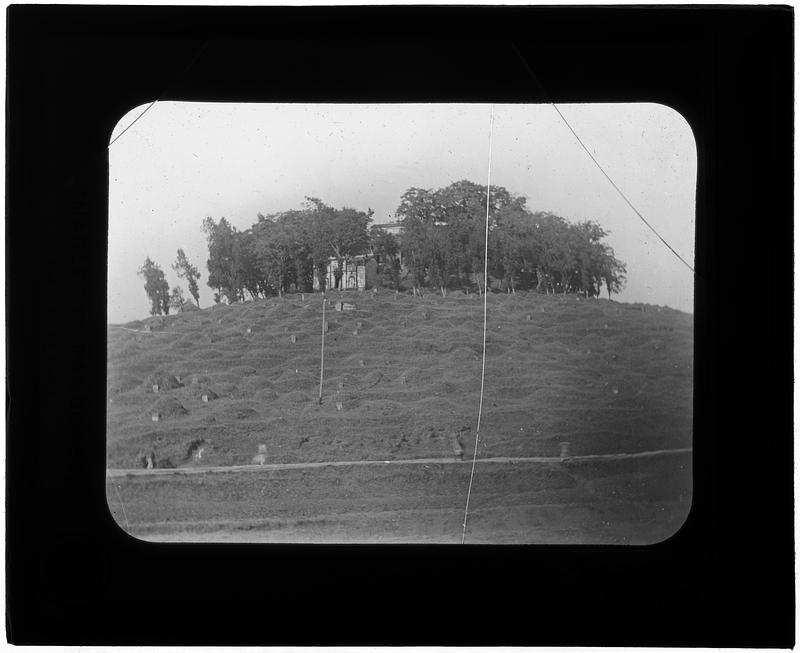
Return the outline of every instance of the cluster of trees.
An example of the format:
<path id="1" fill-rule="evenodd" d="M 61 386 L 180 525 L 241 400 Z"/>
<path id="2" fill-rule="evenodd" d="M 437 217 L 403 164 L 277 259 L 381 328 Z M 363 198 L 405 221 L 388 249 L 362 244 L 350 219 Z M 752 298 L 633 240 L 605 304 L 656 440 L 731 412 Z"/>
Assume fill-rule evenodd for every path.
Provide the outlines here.
<path id="1" fill-rule="evenodd" d="M 171 292 L 163 270 L 148 257 L 137 273 L 145 280 L 144 288 L 151 305 L 150 315 L 168 315 L 171 309 L 180 310 L 186 302 L 182 287 L 177 286 L 173 287 Z M 172 266 L 178 277 L 185 280 L 189 287 L 189 291 L 199 308 L 199 287 L 196 281 L 200 278 L 200 274 L 196 267 L 191 264 L 182 249 L 178 249 L 176 262 Z"/>
<path id="2" fill-rule="evenodd" d="M 596 222 L 588 221 L 573 224 L 552 213 L 530 211 L 526 206 L 526 200 L 499 186 L 492 186 L 489 191 L 488 275 L 500 280 L 512 293 L 518 285 L 551 293 L 579 292 L 594 297 L 599 295 L 604 284 L 609 296 L 620 291 L 625 283 L 625 265 L 614 257 L 613 249 L 601 241 L 608 235 Z M 426 286 L 439 288 L 444 295 L 449 287 L 476 284 L 480 293 L 484 274 L 484 249 L 486 245 L 486 220 L 487 202 L 486 187 L 467 181 L 460 181 L 438 190 L 411 188 L 404 193 L 396 213 L 403 227 L 401 249 L 414 291 Z"/>
<path id="3" fill-rule="evenodd" d="M 415 293 L 431 287 L 445 293 L 452 287 L 483 289 L 487 200 L 486 187 L 469 181 L 460 181 L 438 190 L 410 188 L 403 194 L 396 214 L 404 230 L 399 238 L 376 226 L 369 227 L 374 212 L 346 208 L 337 209 L 309 196 L 300 209 L 266 215 L 258 214 L 257 222 L 245 230 L 239 230 L 223 217 L 218 222 L 209 216 L 202 222 L 209 249 L 207 285 L 215 290 L 214 301 L 243 302 L 248 294 L 253 298 L 294 291 L 310 292 L 315 274 L 324 288 L 329 258 L 336 258 L 340 265 L 354 256 L 365 254 L 376 256 L 381 283 L 396 289 L 406 282 Z M 489 189 L 488 273 L 512 292 L 517 288 L 530 288 L 549 293 L 582 293 L 596 298 L 604 287 L 610 297 L 625 286 L 625 266 L 603 240 L 609 234 L 593 221 L 572 223 L 550 212 L 534 212 L 527 208 L 525 199 L 498 185 Z M 182 288 L 176 287 L 170 291 L 162 270 L 148 258 L 138 273 L 145 278 L 145 290 L 151 303 L 151 314 L 160 314 L 183 305 Z M 181 249 L 173 268 L 189 285 L 189 291 L 199 307 L 198 272 L 189 262 Z"/>
<path id="4" fill-rule="evenodd" d="M 349 208 L 336 209 L 326 205 L 317 198 L 307 198 L 301 209 L 268 215 L 258 214 L 258 221 L 247 230 L 238 230 L 223 217 L 217 223 L 210 216 L 203 221 L 203 230 L 207 237 L 209 251 L 207 284 L 215 290 L 215 302 L 225 298 L 230 302 L 243 301 L 246 293 L 253 297 L 281 294 L 292 289 L 307 292 L 313 288 L 314 271 L 323 284 L 326 277 L 329 258 L 334 256 L 341 263 L 356 255 L 369 253 L 372 243 L 368 227 L 373 215 L 372 209 L 364 212 Z"/>

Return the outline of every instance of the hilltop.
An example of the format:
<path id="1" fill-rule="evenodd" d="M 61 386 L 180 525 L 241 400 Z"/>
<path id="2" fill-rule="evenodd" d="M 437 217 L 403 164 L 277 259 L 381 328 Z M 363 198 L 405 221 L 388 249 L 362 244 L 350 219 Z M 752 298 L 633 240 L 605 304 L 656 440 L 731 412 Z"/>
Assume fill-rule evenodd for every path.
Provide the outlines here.
<path id="1" fill-rule="evenodd" d="M 461 448 L 465 459 L 472 456 L 480 388 L 483 300 L 475 295 L 430 293 L 423 298 L 402 294 L 340 293 L 328 292 L 323 403 L 317 404 L 323 300 L 319 294 L 290 295 L 142 320 L 108 328 L 107 460 L 110 468 L 143 467 L 149 454 L 155 467 L 205 466 L 250 464 L 260 453 L 268 463 L 319 461 L 453 457 Z M 692 316 L 669 308 L 582 298 L 577 295 L 489 294 L 484 408 L 479 456 L 558 456 L 562 442 L 568 442 L 571 455 L 635 452 L 692 446 Z M 354 310 L 335 311 L 336 302 L 355 304 Z"/>

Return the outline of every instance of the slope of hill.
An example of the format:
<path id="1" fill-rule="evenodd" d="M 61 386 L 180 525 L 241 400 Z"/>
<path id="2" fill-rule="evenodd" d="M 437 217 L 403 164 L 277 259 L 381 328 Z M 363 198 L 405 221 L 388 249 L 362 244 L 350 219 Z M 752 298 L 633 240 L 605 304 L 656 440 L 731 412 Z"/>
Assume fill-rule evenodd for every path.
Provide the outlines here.
<path id="1" fill-rule="evenodd" d="M 318 403 L 323 298 L 318 295 L 290 296 L 143 320 L 108 329 L 107 459 L 109 468 L 182 467 L 348 460 L 394 460 L 416 458 L 472 457 L 479 397 L 483 327 L 481 298 L 456 293 L 415 298 L 407 295 L 329 292 L 322 403 Z M 479 457 L 559 456 L 564 441 L 575 456 L 691 447 L 692 427 L 692 316 L 667 308 L 576 297 L 519 293 L 489 295 L 485 389 Z M 690 465 L 681 462 L 683 485 L 674 493 L 684 501 L 691 495 Z M 180 480 L 170 487 L 182 493 L 201 481 Z M 606 472 L 594 470 L 590 480 L 596 490 Z M 339 301 L 355 304 L 355 310 L 335 311 Z M 450 490 L 461 494 L 463 470 Z M 140 479 L 129 483 L 140 494 L 147 482 Z M 140 518 L 142 523 L 171 517 L 162 515 Z M 226 509 L 217 509 L 212 519 L 223 520 Z M 226 501 L 217 496 L 208 498 L 218 507 Z"/>
<path id="2" fill-rule="evenodd" d="M 452 456 L 454 439 L 471 455 L 480 387 L 483 303 L 476 296 L 431 294 L 422 299 L 407 296 L 329 293 L 322 405 L 318 405 L 322 301 L 319 295 L 271 299 L 146 320 L 108 329 L 108 465 L 113 468 L 141 467 L 143 455 L 152 450 L 158 466 L 249 464 L 264 444 L 268 462 Z M 572 454 L 627 452 L 690 446 L 692 403 L 692 317 L 671 309 L 578 298 L 520 294 L 489 296 L 486 374 L 481 456 L 558 455 L 561 441 L 569 441 Z M 357 310 L 337 312 L 332 305 L 341 300 L 354 303 Z"/>

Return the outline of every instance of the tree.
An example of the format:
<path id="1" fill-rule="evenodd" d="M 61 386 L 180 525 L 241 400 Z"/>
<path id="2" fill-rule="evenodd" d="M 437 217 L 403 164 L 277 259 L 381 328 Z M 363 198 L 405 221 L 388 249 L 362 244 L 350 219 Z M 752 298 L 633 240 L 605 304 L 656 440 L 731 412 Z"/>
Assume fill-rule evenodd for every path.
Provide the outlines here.
<path id="1" fill-rule="evenodd" d="M 618 293 L 624 288 L 626 281 L 626 268 L 625 264 L 614 257 L 614 253 L 612 248 L 608 246 L 604 246 L 604 255 L 601 266 L 601 277 L 606 286 L 610 301 L 612 293 Z"/>
<path id="2" fill-rule="evenodd" d="M 199 308 L 199 288 L 197 282 L 201 275 L 195 266 L 189 262 L 183 249 L 177 249 L 177 261 L 172 265 L 172 269 L 176 272 L 179 278 L 187 281 L 190 293 Z"/>
<path id="3" fill-rule="evenodd" d="M 461 180 L 435 192 L 439 212 L 439 221 L 447 224 L 449 228 L 450 256 L 453 266 L 449 273 L 456 274 L 460 279 L 462 274 L 468 276 L 473 273 L 477 273 L 478 278 L 482 277 L 486 242 L 487 201 L 486 186 L 466 180 Z M 524 207 L 525 199 L 515 196 L 502 186 L 491 186 L 489 190 L 488 212 L 489 232 L 497 229 L 498 213 L 512 207 Z M 480 292 L 480 280 L 478 286 Z"/>
<path id="4" fill-rule="evenodd" d="M 335 256 L 341 269 L 344 263 L 353 257 L 367 252 L 370 244 L 368 226 L 372 219 L 373 211 L 369 208 L 367 213 L 346 207 L 337 210 L 325 204 L 317 198 L 305 197 L 302 234 L 307 245 L 318 278 L 322 281 L 327 275 L 328 259 Z"/>
<path id="5" fill-rule="evenodd" d="M 150 314 L 152 315 L 169 314 L 169 286 L 166 280 L 164 273 L 159 266 L 148 257 L 138 272 L 138 275 L 145 279 L 144 289 L 151 303 Z"/>
<path id="6" fill-rule="evenodd" d="M 169 306 L 176 311 L 180 310 L 185 302 L 186 301 L 184 297 L 182 288 L 178 286 L 174 286 L 172 290 L 169 299 Z"/>
<path id="7" fill-rule="evenodd" d="M 236 230 L 223 216 L 217 224 L 210 216 L 203 221 L 203 230 L 207 236 L 209 251 L 207 266 L 209 273 L 207 283 L 210 287 L 216 289 L 218 298 L 225 296 L 229 302 L 239 301 L 241 288 L 236 277 L 234 254 L 234 245 Z"/>
<path id="8" fill-rule="evenodd" d="M 311 254 L 312 246 L 309 241 L 312 233 L 308 212 L 303 210 L 292 210 L 267 216 L 259 214 L 257 223 L 251 228 L 254 238 L 254 248 L 256 261 L 263 283 L 270 292 L 276 292 L 280 295 L 290 290 L 292 284 L 298 291 L 308 291 L 313 283 L 313 259 Z"/>
<path id="9" fill-rule="evenodd" d="M 437 207 L 433 191 L 420 188 L 413 187 L 406 190 L 401 197 L 401 201 L 396 211 L 397 216 L 403 229 L 403 236 L 401 246 L 401 250 L 410 274 L 413 294 L 420 292 L 425 280 L 427 264 L 425 248 L 426 232 L 425 224 L 437 221 Z"/>
<path id="10" fill-rule="evenodd" d="M 490 233 L 490 256 L 496 276 L 503 278 L 508 289 L 512 292 L 516 292 L 516 279 L 528 276 L 535 270 L 539 256 L 537 225 L 535 218 L 521 203 L 504 207 L 498 211 L 494 227 Z"/>
<path id="11" fill-rule="evenodd" d="M 591 221 L 585 221 L 572 226 L 576 234 L 574 241 L 577 247 L 577 253 L 576 257 L 579 265 L 579 289 L 588 297 L 599 297 L 603 278 L 603 269 L 605 261 L 607 247 L 600 241 L 607 236 L 607 232 L 601 228 L 599 224 Z"/>
<path id="12" fill-rule="evenodd" d="M 398 241 L 395 236 L 384 229 L 379 227 L 373 226 L 370 230 L 370 236 L 371 248 L 378 264 L 377 271 L 382 283 L 384 279 L 388 278 L 390 287 L 394 289 L 398 288 L 400 277 L 400 262 L 398 259 L 400 249 Z"/>
<path id="13" fill-rule="evenodd" d="M 486 222 L 487 200 L 486 187 L 463 179 L 437 191 L 411 187 L 404 193 L 396 213 L 401 219 L 404 228 L 403 241 L 404 256 L 411 265 L 415 285 L 425 281 L 439 287 L 444 296 L 451 275 L 459 279 L 474 273 L 482 277 L 486 243 Z M 493 185 L 489 190 L 488 206 L 490 231 L 498 227 L 497 214 L 514 206 L 522 211 L 525 202 L 524 198 L 516 197 L 503 187 Z"/>
<path id="14" fill-rule="evenodd" d="M 252 299 L 259 296 L 261 289 L 265 284 L 263 280 L 264 275 L 258 263 L 258 259 L 255 247 L 255 238 L 252 228 L 244 231 L 236 231 L 234 234 L 232 272 L 235 287 L 241 300 L 244 301 L 244 295 L 245 289 L 250 295 Z"/>

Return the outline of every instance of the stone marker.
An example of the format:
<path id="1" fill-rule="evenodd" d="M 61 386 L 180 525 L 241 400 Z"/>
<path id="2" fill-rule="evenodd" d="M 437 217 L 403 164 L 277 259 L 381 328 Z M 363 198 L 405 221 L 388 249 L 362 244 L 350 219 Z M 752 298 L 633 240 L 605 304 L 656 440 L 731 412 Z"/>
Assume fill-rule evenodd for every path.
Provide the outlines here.
<path id="1" fill-rule="evenodd" d="M 527 314 L 526 316 L 526 320 L 529 321 L 533 320 L 532 319 L 532 315 L 531 314 Z"/>
<path id="2" fill-rule="evenodd" d="M 252 332 L 252 330 L 249 326 L 246 331 L 247 334 L 251 334 Z"/>
<path id="3" fill-rule="evenodd" d="M 353 335 L 355 336 L 359 335 L 359 331 L 360 330 L 356 329 L 353 331 Z"/>
<path id="4" fill-rule="evenodd" d="M 151 415 L 151 418 L 153 422 L 158 422 L 160 418 L 159 414 L 156 413 Z"/>
<path id="5" fill-rule="evenodd" d="M 159 385 L 157 384 L 153 384 L 152 387 L 152 389 L 154 393 L 158 393 L 159 389 Z"/>
<path id="6" fill-rule="evenodd" d="M 342 402 L 336 402 L 336 405 L 337 411 L 341 411 L 343 407 L 343 406 Z"/>
<path id="7" fill-rule="evenodd" d="M 364 360 L 359 360 L 359 366 L 364 368 L 365 364 Z"/>
<path id="8" fill-rule="evenodd" d="M 208 394 L 203 394 L 201 397 L 201 399 L 203 403 L 207 403 L 209 402 L 209 398 Z"/>
<path id="9" fill-rule="evenodd" d="M 295 336 L 294 334 L 290 336 L 290 339 L 292 343 L 296 343 L 297 339 L 296 334 Z"/>

